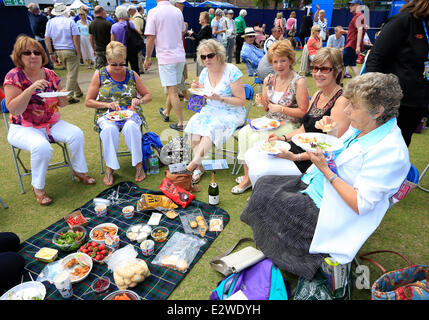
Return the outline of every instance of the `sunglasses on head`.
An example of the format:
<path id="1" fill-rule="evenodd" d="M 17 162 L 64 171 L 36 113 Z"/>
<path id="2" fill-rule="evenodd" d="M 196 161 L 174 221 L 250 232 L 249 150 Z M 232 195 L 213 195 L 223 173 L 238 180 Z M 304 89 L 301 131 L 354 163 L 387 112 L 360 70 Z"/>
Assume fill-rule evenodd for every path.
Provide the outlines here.
<path id="1" fill-rule="evenodd" d="M 321 71 L 321 73 L 326 74 L 327 74 L 334 70 L 334 68 L 330 67 L 326 67 L 322 66 L 322 67 L 315 66 L 311 66 L 312 72 L 314 73 L 318 73 L 316 72 Z"/>
<path id="2" fill-rule="evenodd" d="M 119 66 L 123 67 L 126 66 L 128 65 L 125 63 L 118 63 L 120 64 L 116 63 L 109 63 L 109 65 L 114 67 Z"/>
<path id="3" fill-rule="evenodd" d="M 34 50 L 33 51 L 29 50 L 27 51 L 23 51 L 21 54 L 25 56 L 30 56 L 32 54 L 36 56 L 40 56 L 42 53 L 40 51 Z"/>
<path id="4" fill-rule="evenodd" d="M 206 58 L 211 59 L 215 57 L 216 53 L 209 53 L 211 54 L 204 55 L 200 55 L 201 60 L 205 60 Z"/>

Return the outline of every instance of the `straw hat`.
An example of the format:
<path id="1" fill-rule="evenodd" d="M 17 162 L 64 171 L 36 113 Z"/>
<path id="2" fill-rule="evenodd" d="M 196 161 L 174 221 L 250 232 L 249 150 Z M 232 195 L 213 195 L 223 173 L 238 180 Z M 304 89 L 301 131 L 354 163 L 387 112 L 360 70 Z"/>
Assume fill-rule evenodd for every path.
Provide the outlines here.
<path id="1" fill-rule="evenodd" d="M 54 7 L 51 12 L 51 14 L 56 15 L 54 16 L 59 16 L 65 14 L 67 11 L 67 6 L 63 3 L 55 3 Z"/>
<path id="2" fill-rule="evenodd" d="M 244 38 L 248 36 L 256 36 L 256 32 L 255 32 L 253 27 L 246 27 L 243 35 L 241 36 Z"/>

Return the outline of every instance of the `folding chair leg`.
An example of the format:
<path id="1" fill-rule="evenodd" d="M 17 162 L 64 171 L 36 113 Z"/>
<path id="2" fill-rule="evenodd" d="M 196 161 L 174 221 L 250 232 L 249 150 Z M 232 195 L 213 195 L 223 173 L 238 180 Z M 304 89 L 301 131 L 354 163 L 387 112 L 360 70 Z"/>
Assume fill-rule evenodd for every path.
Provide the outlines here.
<path id="1" fill-rule="evenodd" d="M 422 190 L 426 192 L 429 192 L 429 189 L 425 188 L 420 185 L 420 183 L 423 177 L 429 169 L 429 164 L 428 164 L 420 176 L 419 179 L 417 187 Z"/>
<path id="2" fill-rule="evenodd" d="M 101 174 L 104 174 L 103 158 L 102 143 L 101 138 L 99 136 L 99 146 L 100 162 L 100 168 Z"/>
<path id="3" fill-rule="evenodd" d="M 4 201 L 3 201 L 1 197 L 0 198 L 0 203 L 3 205 L 4 209 L 7 209 L 8 207 Z"/>
<path id="4" fill-rule="evenodd" d="M 11 151 L 13 156 L 14 162 L 15 167 L 18 178 L 19 184 L 20 184 L 21 194 L 24 194 L 25 192 L 22 181 L 22 179 L 19 167 L 13 147 L 12 145 L 11 147 Z"/>
<path id="5" fill-rule="evenodd" d="M 65 144 L 64 147 L 63 152 L 67 163 L 70 170 L 70 172 L 72 180 L 73 182 L 75 179 L 75 175 L 74 177 L 72 165 L 70 159 L 70 158 L 67 147 L 66 146 Z"/>

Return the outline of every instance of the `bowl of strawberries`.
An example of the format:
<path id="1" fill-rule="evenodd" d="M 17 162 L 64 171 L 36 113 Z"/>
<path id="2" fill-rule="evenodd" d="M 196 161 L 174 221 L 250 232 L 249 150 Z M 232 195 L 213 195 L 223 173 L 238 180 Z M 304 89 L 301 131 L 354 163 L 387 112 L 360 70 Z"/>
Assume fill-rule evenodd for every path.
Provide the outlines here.
<path id="1" fill-rule="evenodd" d="M 91 257 L 93 261 L 102 264 L 104 263 L 106 258 L 112 253 L 112 249 L 103 244 L 100 244 L 94 241 L 90 241 L 80 247 L 79 251 L 85 253 Z"/>

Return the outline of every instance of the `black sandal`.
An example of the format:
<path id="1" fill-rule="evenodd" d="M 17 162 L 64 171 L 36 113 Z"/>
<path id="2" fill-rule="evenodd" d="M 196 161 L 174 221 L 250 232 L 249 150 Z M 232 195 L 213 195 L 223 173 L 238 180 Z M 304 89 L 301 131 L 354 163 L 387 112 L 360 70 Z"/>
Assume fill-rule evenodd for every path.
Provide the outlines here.
<path id="1" fill-rule="evenodd" d="M 171 128 L 178 131 L 182 131 L 184 130 L 184 126 L 183 125 L 179 126 L 176 122 L 176 124 L 170 124 L 170 128 Z"/>

